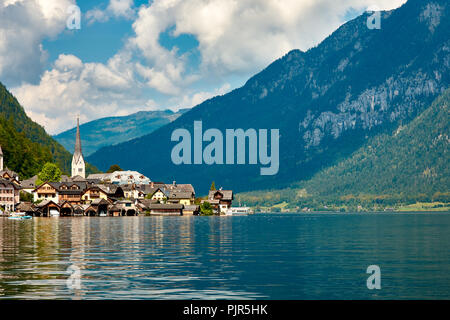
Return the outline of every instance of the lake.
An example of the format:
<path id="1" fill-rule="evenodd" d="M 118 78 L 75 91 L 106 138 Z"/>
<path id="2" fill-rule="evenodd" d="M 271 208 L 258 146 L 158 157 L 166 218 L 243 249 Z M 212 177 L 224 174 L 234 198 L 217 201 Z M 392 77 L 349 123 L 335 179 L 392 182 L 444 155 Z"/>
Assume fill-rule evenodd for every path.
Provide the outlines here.
<path id="1" fill-rule="evenodd" d="M 0 299 L 450 299 L 450 213 L 389 213 L 367 214 L 258 214 L 241 217 L 126 217 L 36 218 L 26 221 L 17 221 L 0 218 Z M 381 271 L 381 290 L 368 290 L 366 283 L 369 276 L 366 272 L 369 265 L 378 265 Z"/>

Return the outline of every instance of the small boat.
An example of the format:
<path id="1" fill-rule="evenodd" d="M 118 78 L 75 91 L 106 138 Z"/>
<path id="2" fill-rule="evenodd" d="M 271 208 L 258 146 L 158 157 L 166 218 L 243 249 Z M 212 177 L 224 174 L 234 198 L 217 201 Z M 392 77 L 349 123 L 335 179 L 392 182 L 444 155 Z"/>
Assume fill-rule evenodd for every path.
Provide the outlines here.
<path id="1" fill-rule="evenodd" d="M 107 217 L 107 213 L 103 212 L 102 212 L 98 215 L 101 217 Z"/>
<path id="2" fill-rule="evenodd" d="M 231 207 L 233 208 L 229 208 L 225 213 L 226 216 L 246 216 L 253 213 L 250 207 Z"/>
<path id="3" fill-rule="evenodd" d="M 9 216 L 8 219 L 13 220 L 25 220 L 32 219 L 32 216 L 29 216 L 24 213 L 20 212 L 16 213 L 14 213 Z"/>

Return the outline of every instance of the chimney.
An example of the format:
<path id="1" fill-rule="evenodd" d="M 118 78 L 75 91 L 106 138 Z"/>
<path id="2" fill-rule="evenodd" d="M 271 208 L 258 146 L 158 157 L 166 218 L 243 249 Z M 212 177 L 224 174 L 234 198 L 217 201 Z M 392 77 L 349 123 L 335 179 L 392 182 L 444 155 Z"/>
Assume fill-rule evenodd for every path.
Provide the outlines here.
<path id="1" fill-rule="evenodd" d="M 173 181 L 173 186 L 176 186 L 176 181 Z"/>
<path id="2" fill-rule="evenodd" d="M 151 184 L 151 188 L 154 188 L 154 182 L 152 180 Z"/>

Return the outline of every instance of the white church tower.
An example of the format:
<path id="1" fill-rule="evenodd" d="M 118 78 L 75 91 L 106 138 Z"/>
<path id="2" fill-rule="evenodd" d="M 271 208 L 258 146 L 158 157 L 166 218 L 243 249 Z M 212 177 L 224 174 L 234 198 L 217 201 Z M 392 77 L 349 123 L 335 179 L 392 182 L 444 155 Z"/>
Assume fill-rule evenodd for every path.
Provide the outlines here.
<path id="1" fill-rule="evenodd" d="M 4 170 L 3 159 L 3 154 L 1 146 L 0 147 L 0 171 L 3 171 Z"/>
<path id="2" fill-rule="evenodd" d="M 86 177 L 85 172 L 85 163 L 82 152 L 79 125 L 79 118 L 77 118 L 77 128 L 76 137 L 75 150 L 73 155 L 72 164 L 72 177 L 76 176 L 80 176 L 84 179 Z"/>

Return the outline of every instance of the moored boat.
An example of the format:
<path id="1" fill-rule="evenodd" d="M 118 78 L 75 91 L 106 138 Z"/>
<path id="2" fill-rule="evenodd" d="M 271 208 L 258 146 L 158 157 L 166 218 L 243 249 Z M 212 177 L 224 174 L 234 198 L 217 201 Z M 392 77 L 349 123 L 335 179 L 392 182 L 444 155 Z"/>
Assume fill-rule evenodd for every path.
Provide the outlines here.
<path id="1" fill-rule="evenodd" d="M 25 220 L 32 219 L 32 216 L 29 216 L 22 212 L 15 212 L 17 213 L 12 213 L 8 218 L 8 219 L 13 220 Z"/>
<path id="2" fill-rule="evenodd" d="M 231 207 L 233 208 L 229 208 L 225 213 L 226 216 L 245 216 L 253 213 L 252 209 L 249 207 Z"/>

